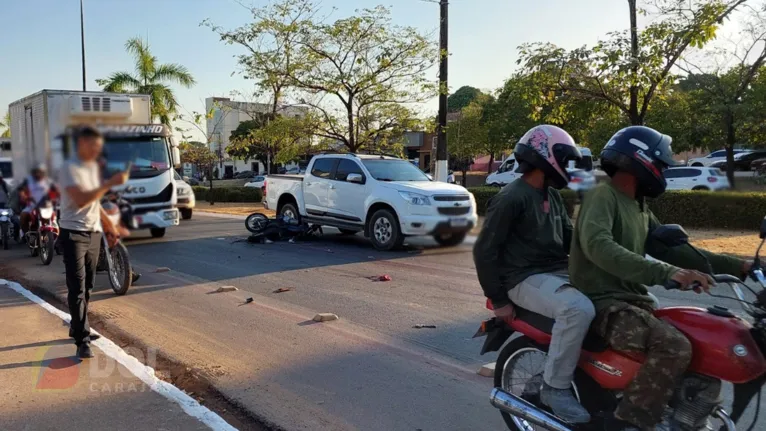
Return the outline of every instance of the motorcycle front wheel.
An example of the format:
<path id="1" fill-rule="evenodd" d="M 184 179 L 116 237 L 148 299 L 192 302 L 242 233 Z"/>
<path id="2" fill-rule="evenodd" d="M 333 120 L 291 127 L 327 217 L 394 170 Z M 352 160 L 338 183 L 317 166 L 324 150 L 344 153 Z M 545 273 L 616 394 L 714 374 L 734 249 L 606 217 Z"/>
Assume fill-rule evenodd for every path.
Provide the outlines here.
<path id="1" fill-rule="evenodd" d="M 39 246 L 40 253 L 40 257 L 43 265 L 49 265 L 52 261 L 54 254 L 54 250 L 56 239 L 54 233 L 49 231 L 44 234 L 40 239 L 40 248 Z"/>
<path id="2" fill-rule="evenodd" d="M 130 261 L 130 257 L 127 248 L 120 242 L 109 251 L 111 256 L 112 264 L 108 269 L 110 283 L 115 294 L 120 296 L 126 294 L 132 284 L 132 267 Z"/>
<path id="3" fill-rule="evenodd" d="M 267 216 L 261 213 L 253 213 L 246 218 L 245 223 L 246 228 L 250 233 L 254 234 L 258 234 L 262 232 L 269 225 L 269 220 Z"/>

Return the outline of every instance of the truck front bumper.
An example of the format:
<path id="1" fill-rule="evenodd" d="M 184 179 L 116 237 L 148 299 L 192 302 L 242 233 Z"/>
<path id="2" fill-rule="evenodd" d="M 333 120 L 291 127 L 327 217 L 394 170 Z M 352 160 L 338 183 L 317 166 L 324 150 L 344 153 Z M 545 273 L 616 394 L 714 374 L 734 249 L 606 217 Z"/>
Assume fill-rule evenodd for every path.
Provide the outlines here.
<path id="1" fill-rule="evenodd" d="M 402 234 L 409 236 L 418 236 L 468 232 L 476 226 L 478 221 L 478 215 L 469 215 L 457 217 L 433 216 L 427 216 L 413 215 L 400 218 L 400 227 Z"/>
<path id="2" fill-rule="evenodd" d="M 167 209 L 152 211 L 135 215 L 134 217 L 134 221 L 138 229 L 161 228 L 165 228 L 179 225 L 180 222 L 179 217 L 179 211 L 175 207 L 170 209 Z"/>

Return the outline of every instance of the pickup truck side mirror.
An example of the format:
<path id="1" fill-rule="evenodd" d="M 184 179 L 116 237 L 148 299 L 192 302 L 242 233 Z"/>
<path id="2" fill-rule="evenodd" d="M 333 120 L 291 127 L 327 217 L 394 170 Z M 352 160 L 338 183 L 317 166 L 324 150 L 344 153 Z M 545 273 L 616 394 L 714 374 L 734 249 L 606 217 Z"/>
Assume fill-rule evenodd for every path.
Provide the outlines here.
<path id="1" fill-rule="evenodd" d="M 350 183 L 360 184 L 364 184 L 365 182 L 364 178 L 361 174 L 355 173 L 351 173 L 347 175 L 346 181 Z"/>

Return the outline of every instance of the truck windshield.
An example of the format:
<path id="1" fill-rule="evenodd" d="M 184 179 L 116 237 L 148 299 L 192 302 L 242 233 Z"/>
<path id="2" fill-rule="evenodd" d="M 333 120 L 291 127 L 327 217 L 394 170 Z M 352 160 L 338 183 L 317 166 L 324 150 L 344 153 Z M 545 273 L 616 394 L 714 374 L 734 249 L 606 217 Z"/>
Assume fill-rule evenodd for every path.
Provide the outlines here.
<path id="1" fill-rule="evenodd" d="M 133 162 L 130 174 L 130 178 L 144 178 L 158 175 L 170 168 L 170 162 L 168 150 L 165 139 L 161 137 L 142 137 L 133 139 L 109 139 L 105 142 L 104 155 L 107 161 L 107 175 L 126 169 L 128 163 Z"/>
<path id="2" fill-rule="evenodd" d="M 6 179 L 14 178 L 13 177 L 12 166 L 12 162 L 8 161 L 0 161 L 0 172 L 2 173 L 2 177 Z"/>
<path id="3" fill-rule="evenodd" d="M 431 181 L 423 172 L 408 161 L 403 160 L 381 159 L 362 159 L 364 165 L 370 173 L 372 177 L 379 181 Z"/>

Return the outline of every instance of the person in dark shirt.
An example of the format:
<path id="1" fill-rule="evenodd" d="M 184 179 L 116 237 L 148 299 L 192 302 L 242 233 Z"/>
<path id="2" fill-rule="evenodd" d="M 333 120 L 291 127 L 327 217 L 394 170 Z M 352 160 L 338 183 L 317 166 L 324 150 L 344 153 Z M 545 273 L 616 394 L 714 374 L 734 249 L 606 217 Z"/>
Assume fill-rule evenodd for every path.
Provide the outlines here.
<path id="1" fill-rule="evenodd" d="M 572 230 L 572 225 L 558 190 L 567 186 L 569 178 L 566 168 L 569 160 L 579 160 L 581 156 L 571 136 L 564 130 L 555 126 L 543 125 L 529 130 L 517 144 L 514 153 L 523 174 L 491 199 L 482 230 L 475 245 L 473 254 L 479 280 L 486 297 L 492 301 L 495 315 L 501 318 L 511 317 L 515 314 L 514 305 L 554 319 L 551 342 L 543 377 L 544 382 L 540 400 L 552 409 L 555 414 L 571 423 L 589 423 L 590 415 L 576 400 L 571 391 L 571 384 L 580 354 L 581 346 L 595 312 L 590 300 L 570 284 L 567 269 Z"/>
<path id="2" fill-rule="evenodd" d="M 652 430 L 660 421 L 675 387 L 691 361 L 692 349 L 689 341 L 677 328 L 653 316 L 654 301 L 645 286 L 665 284 L 669 280 L 674 280 L 686 289 L 698 283 L 705 291 L 712 280 L 702 272 L 705 268 L 705 262 L 688 247 L 669 248 L 650 240 L 649 233 L 661 224 L 645 205 L 644 197 L 653 198 L 662 194 L 667 186 L 662 170 L 675 164 L 672 158 L 671 138 L 647 127 L 633 126 L 621 130 L 612 137 L 601 154 L 602 168 L 611 178 L 610 183 L 599 185 L 586 196 L 579 212 L 569 260 L 569 271 L 573 284 L 592 300 L 597 312 L 593 327 L 616 351 L 640 351 L 646 353 L 646 359 L 634 379 L 626 389 L 614 416 L 607 419 L 607 430 Z M 703 251 L 716 273 L 743 274 L 749 270 L 749 263 L 736 258 Z M 645 258 L 645 252 L 662 261 L 652 261 Z"/>

